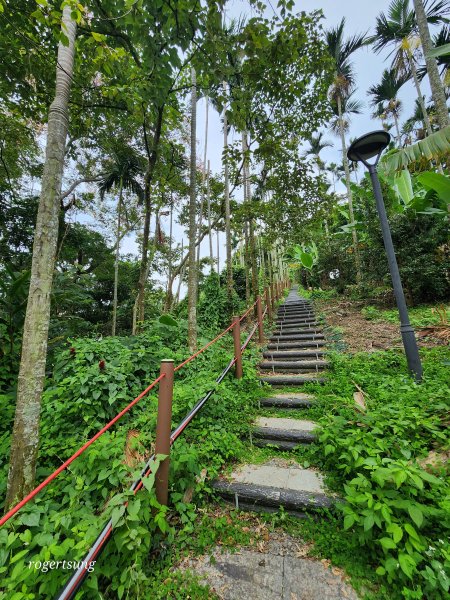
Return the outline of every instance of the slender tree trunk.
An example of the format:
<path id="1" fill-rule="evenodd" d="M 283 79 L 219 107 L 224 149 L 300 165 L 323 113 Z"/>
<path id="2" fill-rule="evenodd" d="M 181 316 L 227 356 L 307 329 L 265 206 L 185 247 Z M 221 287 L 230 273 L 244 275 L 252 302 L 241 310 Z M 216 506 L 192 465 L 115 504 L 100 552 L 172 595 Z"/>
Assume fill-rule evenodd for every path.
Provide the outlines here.
<path id="1" fill-rule="evenodd" d="M 173 193 L 171 194 L 170 211 L 170 218 L 169 241 L 168 273 L 166 295 L 164 306 L 165 313 L 171 310 L 173 299 L 173 294 L 172 290 L 173 282 L 173 278 L 172 274 L 173 268 L 173 255 L 172 257 L 173 237 Z"/>
<path id="2" fill-rule="evenodd" d="M 350 223 L 352 226 L 352 235 L 355 258 L 356 274 L 356 278 L 358 285 L 362 280 L 361 264 L 358 245 L 358 240 L 355 223 L 353 208 L 353 200 L 351 188 L 351 184 L 349 166 L 347 155 L 347 149 L 345 140 L 345 136 L 343 124 L 342 107 L 340 95 L 337 96 L 337 101 L 339 117 L 339 127 L 341 139 L 343 157 L 343 161 L 345 172 L 349 211 Z"/>
<path id="3" fill-rule="evenodd" d="M 245 273 L 246 303 L 247 307 L 250 303 L 251 291 L 251 283 L 250 285 L 251 277 L 250 271 L 251 269 L 251 259 L 249 249 L 249 243 L 248 224 L 247 220 L 244 224 L 245 248 Z"/>
<path id="4" fill-rule="evenodd" d="M 176 304 L 178 304 L 179 303 L 181 286 L 183 278 L 184 278 L 185 270 L 184 266 L 183 266 L 180 271 L 179 279 L 177 288 L 176 297 Z M 181 256 L 183 255 L 184 247 L 184 242 L 182 239 L 181 246 Z"/>
<path id="5" fill-rule="evenodd" d="M 224 142 L 223 162 L 224 164 L 224 188 L 225 210 L 225 225 L 226 247 L 226 258 L 227 280 L 227 290 L 228 310 L 231 310 L 233 299 L 233 282 L 232 261 L 231 238 L 231 222 L 230 207 L 229 188 L 228 151 L 228 127 L 226 111 L 226 105 L 223 112 Z M 223 88 L 226 95 L 227 92 L 227 86 L 225 82 L 223 82 Z"/>
<path id="6" fill-rule="evenodd" d="M 220 247 L 219 232 L 217 229 L 216 233 L 216 237 L 217 255 L 217 273 L 220 278 Z"/>
<path id="7" fill-rule="evenodd" d="M 191 103 L 191 145 L 190 168 L 190 191 L 189 214 L 189 248 L 188 271 L 188 345 L 191 352 L 195 351 L 197 344 L 197 317 L 196 313 L 198 280 L 197 277 L 197 268 L 195 248 L 196 235 L 197 231 L 196 226 L 196 143 L 196 106 L 197 100 L 196 73 L 193 67 L 191 73 L 192 88 Z"/>
<path id="8" fill-rule="evenodd" d="M 414 58 L 408 50 L 408 58 L 411 71 L 418 98 L 418 101 L 421 108 L 426 129 L 428 135 L 433 134 L 430 121 L 423 97 L 418 76 Z"/>
<path id="9" fill-rule="evenodd" d="M 397 143 L 398 147 L 400 147 L 401 141 L 401 136 L 399 126 L 398 118 L 394 108 L 392 111 L 392 114 L 394 118 L 394 120 L 397 136 Z"/>
<path id="10" fill-rule="evenodd" d="M 114 269 L 114 280 L 113 303 L 112 328 L 112 336 L 116 336 L 117 305 L 118 301 L 118 272 L 119 266 L 120 244 L 121 212 L 122 204 L 123 182 L 122 176 L 120 180 L 119 192 L 117 224 L 116 249 Z"/>
<path id="11" fill-rule="evenodd" d="M 61 28 L 68 40 L 68 47 L 59 42 L 58 48 L 55 93 L 55 97 L 49 108 L 46 153 L 34 239 L 29 292 L 24 327 L 15 416 L 11 445 L 10 460 L 5 507 L 10 507 L 14 502 L 22 499 L 34 486 L 39 439 L 39 431 L 41 400 L 45 376 L 46 357 L 50 316 L 52 282 L 58 238 L 61 185 L 64 167 L 64 158 L 69 119 L 68 105 L 73 72 L 76 30 L 76 23 L 71 17 L 71 10 L 69 6 L 63 8 Z"/>
<path id="12" fill-rule="evenodd" d="M 214 263 L 213 244 L 212 235 L 211 212 L 211 208 L 210 185 L 210 162 L 208 159 L 207 170 L 207 204 L 208 218 L 209 240 L 210 260 L 211 262 L 210 273 L 212 273 L 214 269 Z"/>
<path id="13" fill-rule="evenodd" d="M 158 109 L 157 116 L 151 149 L 149 147 L 148 164 L 145 176 L 145 186 L 144 190 L 145 200 L 145 211 L 140 272 L 138 284 L 138 292 L 133 312 L 133 336 L 136 332 L 136 320 L 144 321 L 145 293 L 145 288 L 149 272 L 149 260 L 150 224 L 152 211 L 151 198 L 151 185 L 158 156 L 158 151 L 162 130 L 164 111 L 164 105 Z M 147 135 L 144 125 L 144 135 L 147 143 Z"/>
<path id="14" fill-rule="evenodd" d="M 206 106 L 205 129 L 205 134 L 204 155 L 202 177 L 202 191 L 200 209 L 198 231 L 199 231 L 198 235 L 199 241 L 201 238 L 201 234 L 203 215 L 203 209 L 205 201 L 205 184 L 207 169 L 207 154 L 208 132 L 208 117 L 209 99 L 210 98 L 206 97 Z M 201 242 L 199 242 L 197 249 L 197 260 L 198 268 L 200 271 L 200 258 Z"/>
<path id="15" fill-rule="evenodd" d="M 416 16 L 418 26 L 424 55 L 434 103 L 436 110 L 439 127 L 441 129 L 448 126 L 450 123 L 444 87 L 440 77 L 436 59 L 429 56 L 429 52 L 432 50 L 433 46 L 428 25 L 424 4 L 422 0 L 413 0 Z"/>
<path id="16" fill-rule="evenodd" d="M 250 259 L 251 264 L 252 282 L 252 291 L 254 299 L 256 299 L 258 292 L 258 285 L 257 266 L 256 251 L 254 231 L 254 225 L 251 201 L 252 203 L 252 197 L 250 181 L 249 162 L 248 151 L 249 153 L 248 136 L 247 132 L 242 132 L 243 173 L 244 193 L 244 201 L 247 205 L 248 223 L 248 235 Z"/>

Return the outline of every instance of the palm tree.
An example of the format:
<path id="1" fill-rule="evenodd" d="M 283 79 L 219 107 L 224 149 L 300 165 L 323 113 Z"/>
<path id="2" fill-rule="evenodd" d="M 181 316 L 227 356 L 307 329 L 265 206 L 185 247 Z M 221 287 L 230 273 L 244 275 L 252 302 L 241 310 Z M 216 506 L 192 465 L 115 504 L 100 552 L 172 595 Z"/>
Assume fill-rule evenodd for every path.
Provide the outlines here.
<path id="1" fill-rule="evenodd" d="M 380 52 L 389 47 L 394 47 L 389 56 L 393 55 L 392 67 L 399 73 L 411 72 L 416 89 L 418 100 L 422 109 L 423 117 L 428 135 L 432 133 L 431 125 L 421 90 L 418 72 L 416 64 L 416 57 L 420 44 L 417 34 L 417 25 L 415 11 L 409 7 L 409 0 L 393 0 L 388 9 L 387 15 L 382 13 L 377 17 L 375 35 L 370 38 L 376 52 Z M 439 0 L 426 7 L 426 20 L 431 23 L 438 23 L 443 20 L 442 11 L 442 2 Z"/>
<path id="2" fill-rule="evenodd" d="M 386 70 L 383 71 L 381 82 L 369 88 L 368 93 L 372 98 L 371 103 L 372 107 L 382 108 L 383 113 L 387 116 L 392 116 L 394 120 L 397 137 L 397 144 L 400 145 L 400 138 L 399 117 L 401 109 L 401 102 L 397 97 L 399 90 L 409 79 L 409 73 L 397 74 L 394 69 Z"/>
<path id="3" fill-rule="evenodd" d="M 123 189 L 128 190 L 137 195 L 139 200 L 143 200 L 144 194 L 143 188 L 137 178 L 143 174 L 142 164 L 140 158 L 135 151 L 131 147 L 124 145 L 119 145 L 112 151 L 110 159 L 106 162 L 106 169 L 103 177 L 98 186 L 100 193 L 100 198 L 103 200 L 106 193 L 108 193 L 113 189 L 118 189 L 117 221 L 116 236 L 116 244 L 114 270 L 113 315 L 112 316 L 112 336 L 116 335 L 117 305 L 118 279 L 118 271 L 121 235 L 121 213 L 122 209 Z"/>
<path id="4" fill-rule="evenodd" d="M 355 227 L 349 167 L 345 137 L 346 126 L 344 116 L 360 111 L 360 105 L 351 98 L 355 80 L 353 65 L 350 59 L 353 54 L 367 43 L 366 34 L 358 34 L 345 39 L 344 35 L 345 19 L 344 17 L 338 26 L 329 30 L 326 34 L 326 45 L 334 63 L 334 80 L 330 90 L 330 95 L 337 119 L 334 124 L 338 131 L 341 139 L 344 166 L 345 170 L 348 201 L 355 259 L 357 282 L 361 281 L 362 276 L 357 234 Z"/>
<path id="5" fill-rule="evenodd" d="M 450 53 L 445 53 L 437 57 L 438 68 L 440 68 L 440 75 L 443 79 L 444 85 L 447 89 L 450 85 Z M 444 25 L 441 29 L 432 39 L 432 44 L 434 48 L 439 48 L 443 46 L 448 46 L 450 43 L 450 25 Z M 419 79 L 422 80 L 425 76 L 427 72 L 426 66 L 420 66 L 418 70 Z"/>
<path id="6" fill-rule="evenodd" d="M 324 168 L 324 164 L 320 157 L 322 150 L 328 147 L 333 147 L 333 142 L 323 139 L 324 135 L 323 131 L 316 134 L 318 135 L 312 135 L 308 140 L 309 144 L 309 148 L 304 151 L 302 157 L 306 158 L 310 156 L 314 156 L 317 165 L 319 170 L 319 176 Z"/>
<path id="7" fill-rule="evenodd" d="M 423 49 L 433 99 L 436 109 L 438 123 L 440 129 L 444 128 L 450 124 L 446 98 L 443 84 L 441 80 L 436 59 L 429 54 L 433 47 L 428 22 L 426 7 L 423 0 L 413 0 L 415 11 L 417 24 Z M 431 20 L 435 24 L 439 19 L 444 19 L 444 15 L 448 15 L 450 11 L 448 0 L 440 0 L 434 2 L 430 8 L 437 16 Z"/>
<path id="8" fill-rule="evenodd" d="M 39 445 L 39 420 L 45 373 L 52 285 L 58 237 L 61 185 L 63 176 L 66 141 L 69 123 L 69 99 L 74 67 L 75 43 L 77 25 L 69 5 L 65 5 L 62 12 L 61 30 L 66 38 L 66 44 L 59 42 L 57 52 L 55 91 L 54 98 L 49 108 L 45 159 L 34 238 L 30 284 L 23 333 L 22 352 L 19 371 L 15 416 L 11 442 L 10 458 L 5 507 L 9 508 L 15 501 L 21 500 L 34 486 Z"/>

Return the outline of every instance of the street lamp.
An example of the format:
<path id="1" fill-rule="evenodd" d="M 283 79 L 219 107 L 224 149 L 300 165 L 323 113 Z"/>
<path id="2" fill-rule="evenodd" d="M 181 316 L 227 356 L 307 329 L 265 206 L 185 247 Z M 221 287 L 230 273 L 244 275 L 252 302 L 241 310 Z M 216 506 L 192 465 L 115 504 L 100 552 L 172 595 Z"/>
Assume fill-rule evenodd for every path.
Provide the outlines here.
<path id="1" fill-rule="evenodd" d="M 349 148 L 347 155 L 350 161 L 361 162 L 367 167 L 370 174 L 375 197 L 377 210 L 380 220 L 384 244 L 387 255 L 395 296 L 400 318 L 400 329 L 409 370 L 419 382 L 422 378 L 422 367 L 414 331 L 410 323 L 399 271 L 394 249 L 390 230 L 377 171 L 377 166 L 383 150 L 388 146 L 391 138 L 390 134 L 382 129 L 367 134 L 354 141 Z M 375 161 L 371 163 L 367 161 L 375 156 Z"/>

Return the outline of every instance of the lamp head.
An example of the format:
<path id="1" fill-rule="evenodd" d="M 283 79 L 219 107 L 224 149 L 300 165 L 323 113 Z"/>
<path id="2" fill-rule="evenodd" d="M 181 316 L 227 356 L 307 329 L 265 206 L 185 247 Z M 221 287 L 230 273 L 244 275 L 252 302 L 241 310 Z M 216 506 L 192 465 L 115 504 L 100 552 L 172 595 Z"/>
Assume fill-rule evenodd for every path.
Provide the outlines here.
<path id="1" fill-rule="evenodd" d="M 356 162 L 360 161 L 368 165 L 367 161 L 371 158 L 375 156 L 377 157 L 376 164 L 383 150 L 389 145 L 391 138 L 390 134 L 384 130 L 379 130 L 368 133 L 362 136 L 353 142 L 347 152 L 347 156 L 350 161 Z"/>

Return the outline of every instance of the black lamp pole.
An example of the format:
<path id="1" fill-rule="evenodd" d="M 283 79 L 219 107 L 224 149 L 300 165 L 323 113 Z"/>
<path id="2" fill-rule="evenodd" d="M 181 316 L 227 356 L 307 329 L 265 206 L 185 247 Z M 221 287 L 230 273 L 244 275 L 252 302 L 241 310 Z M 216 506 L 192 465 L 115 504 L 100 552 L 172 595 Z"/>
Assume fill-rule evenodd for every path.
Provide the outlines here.
<path id="1" fill-rule="evenodd" d="M 400 318 L 400 330 L 404 347 L 409 370 L 414 376 L 417 381 L 421 381 L 423 371 L 414 330 L 410 323 L 404 294 L 388 221 L 380 183 L 377 171 L 377 166 L 383 150 L 389 145 L 390 135 L 386 131 L 382 130 L 367 134 L 357 139 L 350 147 L 347 154 L 351 161 L 361 161 L 368 169 L 371 179 L 375 197 L 377 211 L 380 219 L 382 234 L 392 280 L 393 287 Z M 368 159 L 375 157 L 375 163 L 369 163 Z"/>

